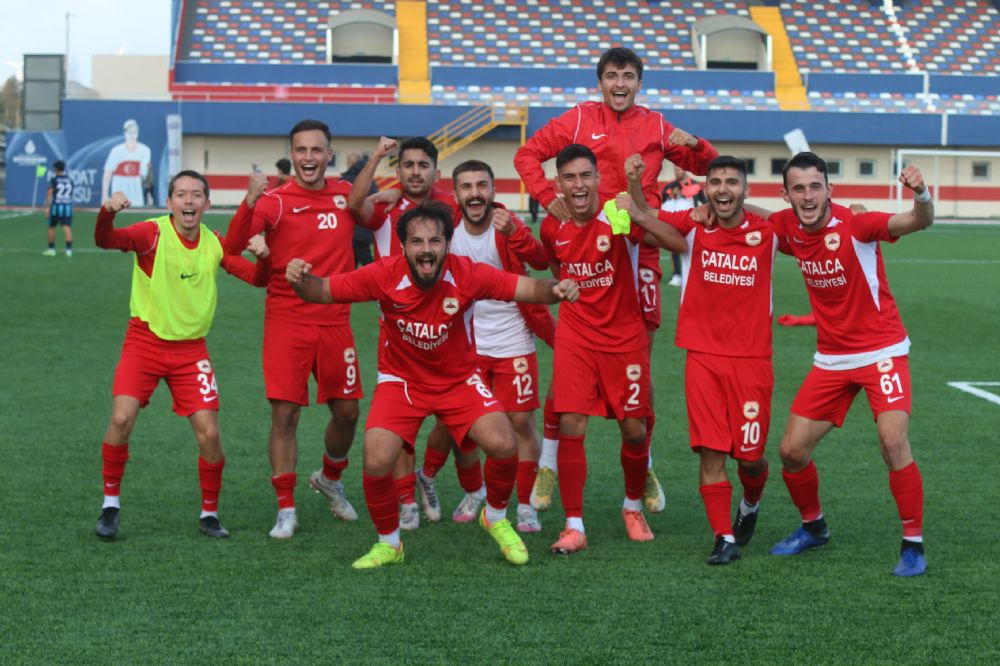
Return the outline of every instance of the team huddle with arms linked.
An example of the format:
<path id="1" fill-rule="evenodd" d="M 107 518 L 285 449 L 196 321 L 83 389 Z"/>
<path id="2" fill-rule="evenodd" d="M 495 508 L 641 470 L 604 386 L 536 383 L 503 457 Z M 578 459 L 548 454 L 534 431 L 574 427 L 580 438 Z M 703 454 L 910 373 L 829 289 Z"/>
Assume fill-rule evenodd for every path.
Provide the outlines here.
<path id="1" fill-rule="evenodd" d="M 880 246 L 933 224 L 933 200 L 917 166 L 904 167 L 898 181 L 913 194 L 911 210 L 893 215 L 834 203 L 825 160 L 810 152 L 797 153 L 784 164 L 781 195 L 789 208 L 772 212 L 750 204 L 746 165 L 634 101 L 642 86 L 643 62 L 630 48 L 612 48 L 596 64 L 600 101 L 582 103 L 548 122 L 517 150 L 513 163 L 529 194 L 548 211 L 537 232 L 497 201 L 493 166 L 469 159 L 453 168 L 451 189 L 439 187 L 438 150 L 425 137 L 379 139 L 369 157 L 345 179 L 326 175 L 334 151 L 330 129 L 320 120 L 300 120 L 288 133 L 293 177 L 271 189 L 262 173 L 251 174 L 246 195 L 223 236 L 201 223 L 210 203 L 208 179 L 195 171 L 180 171 L 169 180 L 167 214 L 117 229 L 114 216 L 134 203 L 121 191 L 104 200 L 94 232 L 97 246 L 134 254 L 130 316 L 114 380 L 111 418 L 102 445 L 104 500 L 95 533 L 114 540 L 121 524 L 121 489 L 134 423 L 162 378 L 169 385 L 175 413 L 191 422 L 199 449 L 200 531 L 209 538 L 227 538 L 218 509 L 225 459 L 218 426 L 219 390 L 205 340 L 215 313 L 218 268 L 266 292 L 262 342 L 263 378 L 272 418 L 267 445 L 278 512 L 269 537 L 288 540 L 296 533 L 297 425 L 314 377 L 317 403 L 330 409 L 321 463 L 307 481 L 340 521 L 359 519 L 344 487 L 364 394 L 349 305 L 372 300 L 379 307 L 377 378 L 363 423 L 361 475 L 364 500 L 378 540 L 351 565 L 364 570 L 405 562 L 402 534 L 443 518 L 436 478 L 451 454 L 464 497 L 451 514 L 453 522 L 478 522 L 512 565 L 526 565 L 530 556 L 520 534 L 542 531 L 541 515 L 561 502 L 565 521 L 548 550 L 564 556 L 589 548 L 584 512 L 588 456 L 608 456 L 607 447 L 585 445 L 590 417 L 617 421 L 624 489 L 620 515 L 629 542 L 655 539 L 645 515 L 665 510 L 665 494 L 652 465 L 656 419 L 650 358 L 660 325 L 661 250 L 680 256 L 682 285 L 674 343 L 685 352 L 683 373 L 690 448 L 698 457 L 698 484 L 712 536 L 708 565 L 736 562 L 753 538 L 769 473 L 767 456 L 772 394 L 772 274 L 778 252 L 792 256 L 801 270 L 818 335 L 813 364 L 794 397 L 778 447 L 782 479 L 802 522 L 769 553 L 789 557 L 827 544 L 832 535 L 823 513 L 813 449 L 832 428 L 841 426 L 857 392 L 865 391 L 902 529 L 896 576 L 920 576 L 927 568 L 922 535 L 923 483 L 908 440 L 912 393 L 908 361 L 910 341 L 889 287 Z M 705 203 L 685 211 L 663 210 L 658 178 L 665 163 L 704 178 Z M 376 259 L 359 267 L 353 247 L 356 228 L 371 231 Z M 379 163 L 395 156 L 398 185 L 379 191 L 374 185 Z M 540 377 L 537 341 L 552 347 L 551 376 Z M 740 488 L 736 506 L 726 460 L 734 459 Z M 418 433 L 429 416 L 435 421 L 422 447 Z M 554 159 L 554 181 L 543 169 Z M 516 495 L 513 522 L 507 509 Z"/>

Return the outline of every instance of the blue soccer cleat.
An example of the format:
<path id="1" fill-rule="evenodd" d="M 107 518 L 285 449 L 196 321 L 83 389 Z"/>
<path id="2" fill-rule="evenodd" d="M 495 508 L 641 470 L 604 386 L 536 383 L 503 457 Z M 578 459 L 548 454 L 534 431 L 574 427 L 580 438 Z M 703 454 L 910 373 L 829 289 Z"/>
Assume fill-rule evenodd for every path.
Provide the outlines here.
<path id="1" fill-rule="evenodd" d="M 819 536 L 813 535 L 804 528 L 800 526 L 790 536 L 774 545 L 770 552 L 773 555 L 794 555 L 799 554 L 806 550 L 822 546 L 828 543 L 829 539 L 829 532 L 825 530 L 823 534 Z"/>
<path id="2" fill-rule="evenodd" d="M 904 548 L 901 552 L 900 559 L 892 574 L 896 576 L 907 577 L 916 576 L 924 574 L 927 568 L 927 563 L 924 554 L 913 548 Z"/>

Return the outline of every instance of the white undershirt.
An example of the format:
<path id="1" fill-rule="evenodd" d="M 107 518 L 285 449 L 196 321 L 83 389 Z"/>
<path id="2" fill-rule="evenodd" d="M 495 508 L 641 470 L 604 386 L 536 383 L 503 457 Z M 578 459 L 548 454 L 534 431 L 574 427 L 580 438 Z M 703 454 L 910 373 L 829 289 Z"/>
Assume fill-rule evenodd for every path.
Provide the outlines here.
<path id="1" fill-rule="evenodd" d="M 534 338 L 516 304 L 493 300 L 480 300 L 474 306 L 473 326 L 478 354 L 495 358 L 509 358 L 535 353 Z M 462 222 L 456 226 L 451 243 L 450 252 L 503 270 L 495 240 L 495 233 L 491 227 L 478 236 L 469 235 Z"/>

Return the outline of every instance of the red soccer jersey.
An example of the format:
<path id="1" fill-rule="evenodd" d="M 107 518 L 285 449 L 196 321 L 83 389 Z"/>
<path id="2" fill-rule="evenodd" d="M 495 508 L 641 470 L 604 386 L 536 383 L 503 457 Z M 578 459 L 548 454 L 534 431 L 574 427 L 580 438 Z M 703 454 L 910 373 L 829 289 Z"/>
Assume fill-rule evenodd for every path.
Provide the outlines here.
<path id="1" fill-rule="evenodd" d="M 772 351 L 772 271 L 777 244 L 772 225 L 764 219 L 744 211 L 745 218 L 742 224 L 732 229 L 717 227 L 709 229 L 691 220 L 689 212 L 670 212 L 660 211 L 659 219 L 673 226 L 686 238 L 688 249 L 683 256 L 683 270 L 684 278 L 675 339 L 677 346 L 689 350 L 724 356 L 749 357 L 771 356 Z"/>
<path id="2" fill-rule="evenodd" d="M 831 202 L 831 221 L 818 233 L 808 233 L 802 229 L 793 210 L 789 209 L 770 215 L 782 251 L 793 256 L 801 269 L 816 320 L 818 353 L 826 355 L 851 355 L 880 350 L 907 341 L 907 335 L 894 300 L 890 292 L 879 241 L 896 242 L 888 233 L 889 213 L 871 212 L 855 216 L 849 209 Z"/>
<path id="3" fill-rule="evenodd" d="M 330 276 L 330 293 L 335 301 L 347 303 L 375 300 L 379 302 L 382 315 L 382 329 L 378 365 L 380 374 L 425 386 L 442 387 L 465 381 L 477 366 L 472 325 L 472 307 L 476 300 L 513 300 L 518 276 L 449 253 L 445 258 L 440 279 L 431 289 L 425 290 L 413 284 L 406 256 L 400 255 L 376 262 L 348 274 Z"/>
<path id="4" fill-rule="evenodd" d="M 349 305 L 325 305 L 302 301 L 285 279 L 285 268 L 292 258 L 301 258 L 313 265 L 313 274 L 328 276 L 353 270 L 355 263 L 353 252 L 354 219 L 346 205 L 351 185 L 345 181 L 327 178 L 323 190 L 310 190 L 303 188 L 293 179 L 261 196 L 253 209 L 251 222 L 235 220 L 227 237 L 227 252 L 241 251 L 250 236 L 265 231 L 272 262 L 272 275 L 268 284 L 265 317 L 317 325 L 349 325 Z"/>
<path id="5" fill-rule="evenodd" d="M 386 257 L 402 255 L 402 247 L 397 237 L 396 225 L 400 217 L 416 204 L 404 195 L 390 209 L 386 203 L 375 204 L 374 212 L 366 225 L 373 233 L 376 260 Z M 451 192 L 434 186 L 431 191 L 430 199 L 448 204 L 452 208 L 453 214 L 459 209 Z"/>
<path id="6" fill-rule="evenodd" d="M 610 225 L 602 211 L 598 216 L 581 226 L 572 221 L 564 223 L 550 215 L 543 220 L 540 231 L 543 245 L 551 260 L 560 264 L 560 278 L 576 280 L 580 290 L 580 297 L 575 303 L 561 302 L 555 336 L 556 345 L 562 340 L 591 349 L 609 352 L 638 350 L 648 344 L 638 296 L 637 271 L 638 247 L 645 233 L 641 227 L 633 226 L 630 235 L 613 235 Z"/>

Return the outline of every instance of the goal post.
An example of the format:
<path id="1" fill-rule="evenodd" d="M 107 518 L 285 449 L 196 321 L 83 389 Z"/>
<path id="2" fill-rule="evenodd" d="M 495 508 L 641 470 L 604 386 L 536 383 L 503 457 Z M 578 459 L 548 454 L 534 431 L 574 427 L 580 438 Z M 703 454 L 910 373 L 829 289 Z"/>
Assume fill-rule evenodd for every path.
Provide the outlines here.
<path id="1" fill-rule="evenodd" d="M 935 212 L 937 217 L 970 218 L 983 218 L 996 217 L 1000 212 L 1000 188 L 996 184 L 1000 175 L 1000 151 L 976 151 L 902 148 L 895 151 L 894 174 L 898 175 L 906 164 L 914 163 L 919 167 L 935 201 Z M 905 188 L 894 178 L 893 185 L 898 213 L 904 209 Z"/>

